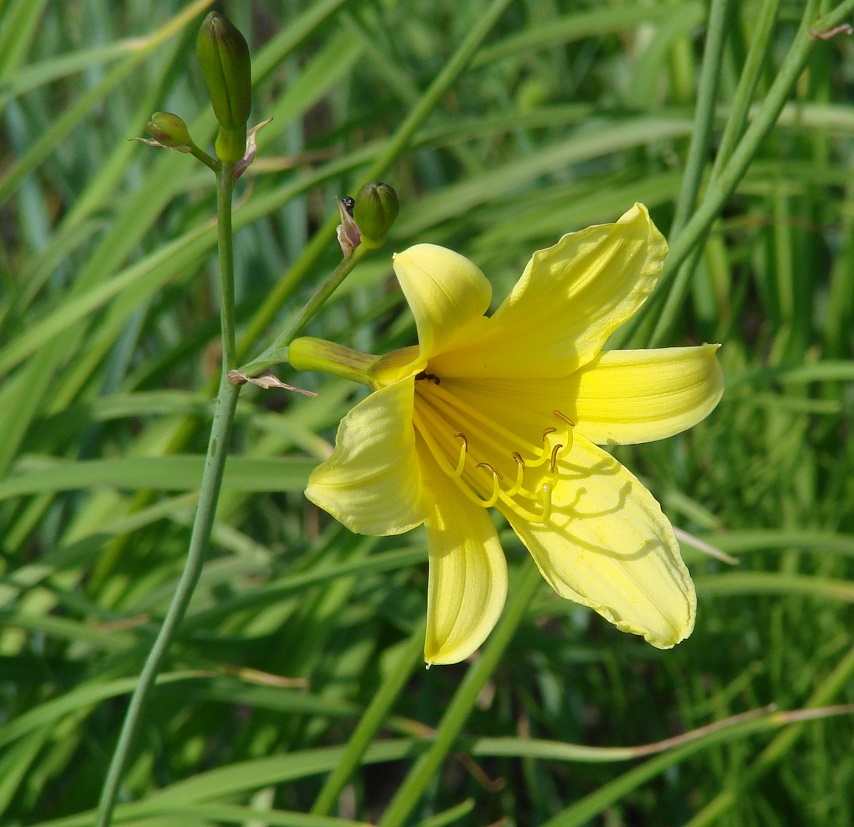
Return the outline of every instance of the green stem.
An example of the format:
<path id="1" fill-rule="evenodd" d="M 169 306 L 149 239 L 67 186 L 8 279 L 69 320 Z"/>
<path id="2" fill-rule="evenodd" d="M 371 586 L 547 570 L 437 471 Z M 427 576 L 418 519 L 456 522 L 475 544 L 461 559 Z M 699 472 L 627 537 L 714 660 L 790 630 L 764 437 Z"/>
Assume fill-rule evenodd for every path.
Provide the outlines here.
<path id="1" fill-rule="evenodd" d="M 423 661 L 425 625 L 421 624 L 402 649 L 394 666 L 361 718 L 333 772 L 329 775 L 311 810 L 312 815 L 325 815 L 329 813 L 352 775 L 357 769 L 363 756 L 371 744 L 374 736 L 382 724 L 410 677 L 414 668 Z"/>
<path id="2" fill-rule="evenodd" d="M 616 348 L 624 346 L 644 319 L 655 313 L 662 301 L 666 301 L 656 331 L 669 330 L 676 319 L 687 285 L 684 281 L 672 284 L 679 269 L 696 245 L 707 232 L 743 176 L 762 142 L 773 127 L 816 42 L 810 33 L 811 29 L 824 30 L 834 27 L 854 10 L 854 0 L 846 0 L 825 17 L 815 20 L 815 0 L 811 0 L 804 14 L 801 25 L 789 51 L 764 100 L 757 109 L 755 117 L 736 147 L 727 163 L 720 165 L 720 176 L 710 180 L 703 199 L 670 249 L 658 288 L 633 321 L 616 332 L 612 344 Z M 655 342 L 660 338 L 658 332 L 654 337 Z"/>
<path id="3" fill-rule="evenodd" d="M 708 29 L 704 49 L 693 128 L 680 190 L 676 203 L 674 216 L 669 235 L 671 242 L 678 237 L 696 206 L 701 186 L 714 124 L 714 114 L 727 30 L 728 0 L 712 0 L 709 16 Z M 676 281 L 689 281 L 699 260 L 702 243 L 698 243 L 693 254 L 683 263 Z M 650 337 L 650 342 L 655 341 L 661 333 L 657 325 Z"/>
<path id="4" fill-rule="evenodd" d="M 233 236 L 232 221 L 232 199 L 234 186 L 233 177 L 234 164 L 223 164 L 217 172 L 217 208 L 218 230 L 218 250 L 220 270 L 220 302 L 222 349 L 222 360 L 224 372 L 234 369 L 236 365 L 234 287 Z"/>
<path id="5" fill-rule="evenodd" d="M 762 68 L 771 48 L 774 27 L 778 18 L 781 0 L 765 0 L 754 23 L 755 27 L 751 37 L 751 44 L 740 75 L 728 118 L 721 137 L 719 149 L 714 161 L 711 178 L 715 178 L 731 156 L 744 132 L 748 117 L 750 105 L 761 77 Z"/>
<path id="6" fill-rule="evenodd" d="M 511 0 L 493 0 L 487 12 L 478 18 L 468 35 L 428 88 L 419 102 L 400 126 L 382 153 L 371 166 L 363 178 L 365 182 L 381 178 L 407 146 L 417 130 L 468 65 L 497 20 L 509 4 Z M 327 251 L 339 220 L 336 212 L 315 233 L 300 257 L 285 276 L 275 287 L 247 325 L 241 337 L 240 353 L 244 357 L 270 326 L 279 310 L 302 282 L 315 269 L 318 259 Z"/>
<path id="7" fill-rule="evenodd" d="M 259 356 L 239 369 L 241 373 L 251 377 L 274 365 L 287 361 L 287 346 L 314 316 L 343 281 L 367 253 L 367 249 L 360 244 L 349 257 L 345 258 L 302 308 L 290 319 L 272 345 Z"/>
<path id="8" fill-rule="evenodd" d="M 398 789 L 379 823 L 379 827 L 399 827 L 405 823 L 429 784 L 435 781 L 439 767 L 453 747 L 460 732 L 483 689 L 492 676 L 509 642 L 523 618 L 529 604 L 541 582 L 541 574 L 532 561 L 527 560 L 520 578 L 515 584 L 499 621 L 483 649 L 480 657 L 472 664 L 455 694 L 437 729 L 435 738 L 427 752 L 421 756 Z"/>
<path id="9" fill-rule="evenodd" d="M 219 174 L 221 166 L 221 162 L 211 156 L 191 141 L 189 145 L 190 153 L 216 173 Z"/>
<path id="10" fill-rule="evenodd" d="M 728 0 L 712 0 L 709 16 L 708 30 L 703 52 L 704 56 L 699 80 L 697 104 L 685 169 L 670 232 L 671 241 L 678 236 L 696 204 L 701 184 L 712 133 L 716 100 L 727 28 Z"/>
<path id="11" fill-rule="evenodd" d="M 99 801 L 96 827 L 110 827 L 123 773 L 152 688 L 186 611 L 203 568 L 217 506 L 240 387 L 227 380 L 227 369 L 234 366 L 235 350 L 232 227 L 231 221 L 232 165 L 224 164 L 217 172 L 217 203 L 220 265 L 223 367 L 200 489 L 199 500 L 190 540 L 186 563 L 161 628 L 149 653 L 131 698 L 110 763 Z"/>
<path id="12" fill-rule="evenodd" d="M 747 791 L 761 779 L 774 765 L 778 763 L 793 746 L 804 732 L 807 723 L 799 723 L 791 726 L 775 738 L 759 755 L 756 761 L 752 762 L 738 780 L 729 788 L 721 792 L 687 823 L 686 827 L 703 827 L 707 825 L 724 823 L 720 817 L 745 797 Z M 825 706 L 849 685 L 854 675 L 854 649 L 851 649 L 828 677 L 815 691 L 804 706 L 808 709 Z"/>
<path id="13" fill-rule="evenodd" d="M 731 108 L 712 167 L 709 180 L 714 181 L 728 162 L 744 132 L 751 102 L 761 75 L 762 67 L 771 45 L 773 29 L 779 13 L 780 0 L 765 0 L 756 21 L 756 28 L 744 66 L 742 70 Z M 705 246 L 706 232 L 702 236 L 678 271 L 674 283 L 674 290 L 690 281 L 701 259 Z M 662 329 L 660 321 L 647 337 L 647 343 L 651 348 L 661 344 L 666 340 L 669 330 Z M 684 225 L 684 221 L 677 221 L 675 217 L 671 234 L 675 237 Z M 696 197 L 691 205 L 693 209 L 696 204 Z"/>

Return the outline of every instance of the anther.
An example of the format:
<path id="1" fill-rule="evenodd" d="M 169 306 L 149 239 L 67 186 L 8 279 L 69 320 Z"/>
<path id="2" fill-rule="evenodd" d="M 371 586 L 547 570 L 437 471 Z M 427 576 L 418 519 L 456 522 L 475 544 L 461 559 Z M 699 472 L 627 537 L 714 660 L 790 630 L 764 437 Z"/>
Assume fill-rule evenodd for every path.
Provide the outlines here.
<path id="1" fill-rule="evenodd" d="M 486 469 L 492 472 L 498 480 L 503 480 L 503 475 L 495 468 L 490 463 L 486 462 L 477 462 L 477 467 Z"/>
<path id="2" fill-rule="evenodd" d="M 548 439 L 549 435 L 556 433 L 558 429 L 554 427 L 546 427 L 542 433 L 542 440 L 543 446 L 540 450 L 540 455 L 535 459 L 524 460 L 525 465 L 530 468 L 534 468 L 543 464 L 550 456 L 554 456 L 553 450 L 550 453 Z"/>
<path id="3" fill-rule="evenodd" d="M 564 447 L 561 443 L 556 443 L 553 448 L 551 454 L 550 470 L 553 474 L 556 471 L 557 467 L 558 452 Z"/>
<path id="4" fill-rule="evenodd" d="M 526 466 L 523 458 L 517 451 L 512 452 L 512 457 L 516 465 L 516 476 L 514 484 L 507 492 L 508 496 L 513 497 L 522 489 L 523 477 Z"/>
<path id="5" fill-rule="evenodd" d="M 561 412 L 556 409 L 553 411 L 553 415 L 571 427 L 575 427 L 575 423 L 565 415 Z"/>

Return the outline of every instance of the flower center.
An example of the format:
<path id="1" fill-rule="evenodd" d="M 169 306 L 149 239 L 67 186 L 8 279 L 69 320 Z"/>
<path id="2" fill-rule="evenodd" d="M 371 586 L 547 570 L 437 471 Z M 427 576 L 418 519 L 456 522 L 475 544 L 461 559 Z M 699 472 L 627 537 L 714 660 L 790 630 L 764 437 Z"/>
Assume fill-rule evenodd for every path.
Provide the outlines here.
<path id="1" fill-rule="evenodd" d="M 529 522 L 544 523 L 550 518 L 552 493 L 558 476 L 558 460 L 571 450 L 573 421 L 556 409 L 548 420 L 525 428 L 530 434 L 522 434 L 520 428 L 510 428 L 453 392 L 453 380 L 444 381 L 428 369 L 415 376 L 414 424 L 424 443 L 444 473 L 454 480 L 463 494 L 473 503 L 486 508 L 495 506 L 502 510 L 510 510 Z M 532 413 L 530 419 L 533 424 L 538 416 Z"/>

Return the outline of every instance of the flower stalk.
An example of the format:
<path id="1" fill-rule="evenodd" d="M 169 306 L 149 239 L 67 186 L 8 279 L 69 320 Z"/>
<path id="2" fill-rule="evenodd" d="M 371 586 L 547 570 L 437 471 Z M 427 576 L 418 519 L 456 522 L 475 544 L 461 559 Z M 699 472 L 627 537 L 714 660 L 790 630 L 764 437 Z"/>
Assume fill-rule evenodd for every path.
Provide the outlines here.
<path id="1" fill-rule="evenodd" d="M 243 158 L 246 142 L 246 121 L 251 103 L 249 96 L 250 76 L 248 48 L 242 36 L 229 22 L 212 13 L 204 22 L 198 40 L 199 56 L 221 129 L 216 145 L 220 161 L 212 158 L 194 144 L 182 119 L 170 113 L 155 113 L 149 125 L 152 136 L 164 146 L 192 154 L 216 172 L 217 216 L 222 365 L 220 381 L 194 522 L 184 569 L 160 630 L 149 653 L 130 701 L 102 789 L 95 827 L 110 827 L 122 777 L 152 689 L 186 612 L 205 563 L 219 496 L 240 387 L 228 381 L 228 373 L 236 365 L 232 209 L 235 163 Z"/>
<path id="2" fill-rule="evenodd" d="M 232 222 L 231 217 L 233 186 L 231 164 L 222 164 L 217 173 L 217 200 L 220 276 L 220 295 L 223 367 L 200 490 L 199 501 L 194 522 L 185 566 L 161 628 L 147 658 L 132 696 L 110 764 L 99 803 L 96 827 L 110 827 L 122 776 L 152 688 L 187 609 L 205 562 L 223 476 L 229 443 L 240 387 L 228 381 L 227 370 L 233 365 L 235 350 Z"/>
<path id="3" fill-rule="evenodd" d="M 231 210 L 233 193 L 232 164 L 222 164 L 217 172 L 218 245 L 220 272 L 220 298 L 223 366 L 201 484 L 198 504 L 190 540 L 186 563 L 163 623 L 148 656 L 131 699 L 103 786 L 98 808 L 96 827 L 109 827 L 123 774 L 134 739 L 140 725 L 150 693 L 188 607 L 205 562 L 219 496 L 240 387 L 228 381 L 226 372 L 234 365 L 235 353 L 234 274 Z"/>
<path id="4" fill-rule="evenodd" d="M 288 361 L 288 345 L 318 311 L 365 255 L 369 251 L 362 245 L 358 245 L 350 256 L 344 258 L 333 272 L 308 301 L 286 324 L 274 342 L 259 356 L 238 369 L 248 377 L 254 377 L 270 367 Z"/>

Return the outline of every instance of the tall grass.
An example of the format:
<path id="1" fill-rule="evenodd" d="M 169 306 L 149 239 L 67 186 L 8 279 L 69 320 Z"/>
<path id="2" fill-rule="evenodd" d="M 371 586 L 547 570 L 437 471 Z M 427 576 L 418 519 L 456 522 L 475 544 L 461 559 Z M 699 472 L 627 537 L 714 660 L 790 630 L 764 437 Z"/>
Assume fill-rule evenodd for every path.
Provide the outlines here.
<path id="1" fill-rule="evenodd" d="M 341 258 L 333 238 L 335 202 L 369 172 L 395 185 L 403 207 L 386 248 L 365 258 L 315 320 L 309 332 L 375 353 L 413 342 L 413 324 L 390 275 L 390 251 L 424 240 L 446 244 L 477 262 L 502 298 L 534 250 L 643 200 L 670 241 L 673 255 L 658 295 L 622 346 L 720 343 L 728 388 L 718 409 L 698 428 L 662 443 L 620 448 L 617 455 L 644 478 L 678 528 L 739 559 L 735 567 L 684 544 L 701 602 L 695 633 L 672 652 L 656 651 L 549 592 L 513 535 L 502 536 L 511 567 L 511 597 L 499 627 L 473 662 L 425 671 L 421 660 L 426 584 L 426 544 L 420 530 L 397 538 L 356 537 L 305 502 L 301 490 L 358 391 L 340 380 L 279 368 L 282 379 L 318 392 L 316 400 L 252 388 L 242 394 L 208 563 L 147 712 L 123 782 L 115 823 L 136 825 L 541 824 L 840 825 L 854 823 L 853 703 L 854 455 L 850 433 L 854 371 L 854 120 L 850 35 L 818 36 L 852 20 L 854 2 L 555 0 L 549 2 L 348 0 L 223 2 L 222 10 L 248 35 L 254 58 L 254 120 L 275 119 L 259 135 L 259 158 L 238 186 L 235 245 L 239 351 L 248 358 L 264 348 Z M 209 3 L 4 0 L 0 5 L 0 277 L 0 824 L 90 825 L 129 695 L 168 605 L 186 555 L 219 367 L 212 176 L 188 157 L 131 143 L 156 109 L 180 112 L 199 143 L 210 143 L 215 128 L 192 51 L 198 24 Z"/>

